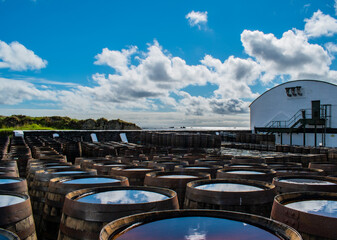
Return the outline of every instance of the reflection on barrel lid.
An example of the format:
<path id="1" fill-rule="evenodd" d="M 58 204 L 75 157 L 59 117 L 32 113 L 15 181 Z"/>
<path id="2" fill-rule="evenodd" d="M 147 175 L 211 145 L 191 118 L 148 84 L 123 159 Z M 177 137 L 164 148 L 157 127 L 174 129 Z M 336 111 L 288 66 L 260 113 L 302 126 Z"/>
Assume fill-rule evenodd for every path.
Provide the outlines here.
<path id="1" fill-rule="evenodd" d="M 246 237 L 250 235 L 249 239 L 269 239 L 271 240 L 279 238 L 265 230 L 243 222 L 232 220 L 212 217 L 198 216 L 191 217 L 179 217 L 160 220 L 144 224 L 140 223 L 135 227 L 131 227 L 130 229 L 116 239 L 123 240 L 130 240 L 137 236 L 137 239 L 185 239 L 192 240 L 196 239 L 200 240 L 231 239 L 246 239 Z"/>
<path id="2" fill-rule="evenodd" d="M 130 189 L 126 190 L 115 190 L 103 192 L 95 193 L 79 198 L 77 201 L 82 202 L 88 203 L 105 204 L 130 204 L 145 203 L 150 202 L 161 201 L 169 198 L 169 197 L 163 194 L 158 193 L 149 191 L 141 190 L 135 190 Z"/>
<path id="3" fill-rule="evenodd" d="M 304 184 L 321 185 L 336 185 L 336 183 L 328 181 L 320 180 L 316 179 L 304 178 L 283 178 L 285 179 L 280 179 L 279 182 L 293 183 L 298 184 Z"/>
<path id="4" fill-rule="evenodd" d="M 337 218 L 337 201 L 333 200 L 302 200 L 304 201 L 299 201 L 286 204 L 287 207 L 300 211 L 313 214 L 318 215 L 335 218 Z"/>
<path id="5" fill-rule="evenodd" d="M 4 184 L 15 183 L 19 182 L 22 180 L 13 179 L 7 178 L 9 179 L 5 178 L 1 178 L 3 179 L 0 179 L 0 184 Z"/>
<path id="6" fill-rule="evenodd" d="M 226 171 L 226 173 L 235 174 L 265 174 L 264 172 L 252 171 L 245 171 L 237 170 L 233 170 L 231 171 Z"/>
<path id="7" fill-rule="evenodd" d="M 165 175 L 157 176 L 157 178 L 198 178 L 197 176 L 189 175 L 177 175 L 174 174 L 170 175 Z"/>
<path id="8" fill-rule="evenodd" d="M 105 183 L 109 183 L 120 182 L 120 180 L 112 178 L 96 177 L 98 178 L 84 178 L 69 180 L 62 183 L 67 184 L 92 184 Z"/>
<path id="9" fill-rule="evenodd" d="M 5 195 L 0 195 L 0 207 L 3 207 L 12 205 L 23 202 L 27 199 L 25 199 L 19 196 L 11 195 L 3 194 Z"/>
<path id="10" fill-rule="evenodd" d="M 195 187 L 195 188 L 203 190 L 215 191 L 232 192 L 239 192 L 258 191 L 263 190 L 263 188 L 258 187 L 249 185 L 233 183 L 211 183 L 207 184 L 203 184 Z"/>

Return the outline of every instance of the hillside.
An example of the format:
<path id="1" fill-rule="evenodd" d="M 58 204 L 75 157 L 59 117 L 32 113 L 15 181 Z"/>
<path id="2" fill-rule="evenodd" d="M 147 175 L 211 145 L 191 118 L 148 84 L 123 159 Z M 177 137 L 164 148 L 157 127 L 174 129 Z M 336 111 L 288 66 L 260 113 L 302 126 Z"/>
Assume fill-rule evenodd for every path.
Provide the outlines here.
<path id="1" fill-rule="evenodd" d="M 57 129 L 82 130 L 139 130 L 142 129 L 135 124 L 127 122 L 119 119 L 115 120 L 108 120 L 104 118 L 96 119 L 98 120 L 90 119 L 82 120 L 72 119 L 68 117 L 53 116 L 51 117 L 33 117 L 22 115 L 13 115 L 11 116 L 0 116 L 0 123 L 1 129 L 6 130 L 20 129 L 23 130 L 40 130 L 44 129 L 48 130 Z"/>

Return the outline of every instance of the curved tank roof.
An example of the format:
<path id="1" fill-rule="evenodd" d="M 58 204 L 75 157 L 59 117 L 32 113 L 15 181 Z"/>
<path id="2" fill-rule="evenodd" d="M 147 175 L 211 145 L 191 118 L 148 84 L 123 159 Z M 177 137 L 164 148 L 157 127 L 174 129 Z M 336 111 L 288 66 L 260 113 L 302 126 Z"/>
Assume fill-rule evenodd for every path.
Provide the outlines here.
<path id="1" fill-rule="evenodd" d="M 269 92 L 276 88 L 281 87 L 287 84 L 298 82 L 319 82 L 325 84 L 329 84 L 335 87 L 337 87 L 337 85 L 336 85 L 332 83 L 320 80 L 314 80 L 305 79 L 301 80 L 296 80 L 290 81 L 283 83 L 280 84 L 266 91 L 254 100 L 249 106 L 249 107 L 253 104 L 264 95 Z"/>

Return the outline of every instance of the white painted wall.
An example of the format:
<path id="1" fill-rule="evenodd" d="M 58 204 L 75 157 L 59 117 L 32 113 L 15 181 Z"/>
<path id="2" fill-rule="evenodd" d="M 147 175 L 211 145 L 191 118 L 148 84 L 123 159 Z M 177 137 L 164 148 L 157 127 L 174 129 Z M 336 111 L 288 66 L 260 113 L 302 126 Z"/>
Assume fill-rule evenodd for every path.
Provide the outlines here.
<path id="1" fill-rule="evenodd" d="M 267 91 L 250 104 L 250 126 L 253 132 L 254 127 L 263 127 L 271 121 L 276 120 L 281 121 L 288 120 L 301 109 L 311 109 L 311 101 L 320 100 L 322 104 L 331 104 L 331 128 L 337 128 L 337 86 L 326 82 L 313 80 L 300 80 L 296 81 L 293 81 L 281 84 Z M 290 97 L 287 96 L 285 88 L 290 87 L 295 87 L 297 86 L 301 86 L 302 96 Z M 327 134 L 326 139 L 327 146 L 337 146 L 337 135 Z M 298 145 L 303 145 L 303 136 L 300 134 L 293 134 L 293 144 Z M 307 145 L 314 146 L 314 134 L 306 134 L 307 136 L 306 141 Z M 289 138 L 283 135 L 283 144 L 289 144 Z M 321 141 L 321 135 L 318 133 L 317 140 L 317 146 Z M 277 135 L 276 139 L 277 143 L 281 140 Z"/>

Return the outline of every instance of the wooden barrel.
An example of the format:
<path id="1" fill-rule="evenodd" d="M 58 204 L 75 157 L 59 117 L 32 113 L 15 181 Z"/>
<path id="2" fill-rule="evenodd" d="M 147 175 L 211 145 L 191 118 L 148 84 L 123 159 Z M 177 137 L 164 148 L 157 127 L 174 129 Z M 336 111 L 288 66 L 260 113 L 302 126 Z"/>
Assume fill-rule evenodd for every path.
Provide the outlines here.
<path id="1" fill-rule="evenodd" d="M 231 163 L 234 164 L 244 164 L 248 163 L 253 164 L 258 164 L 265 163 L 265 160 L 262 158 L 257 157 L 241 156 L 236 156 L 231 159 Z"/>
<path id="2" fill-rule="evenodd" d="M 0 217 L 0 228 L 3 228 L 13 232 L 18 235 L 20 239 L 25 240 L 37 240 L 36 234 L 33 216 L 32 215 L 32 210 L 29 195 L 20 194 L 12 192 L 4 191 L 0 191 Z"/>
<path id="3" fill-rule="evenodd" d="M 265 169 L 247 168 L 243 170 L 242 168 L 233 168 L 229 169 L 222 169 L 218 170 L 216 179 L 224 178 L 237 179 L 242 179 L 253 180 L 269 182 L 271 183 L 273 178 L 276 176 L 276 172 L 274 170 L 270 169 Z"/>
<path id="4" fill-rule="evenodd" d="M 313 192 L 296 192 L 292 193 L 287 193 L 278 195 L 275 197 L 271 215 L 271 218 L 280 222 L 284 223 L 297 230 L 303 237 L 303 239 L 320 239 L 329 240 L 336 239 L 337 233 L 337 213 L 336 209 L 337 203 L 337 193 Z"/>
<path id="5" fill-rule="evenodd" d="M 26 179 L 22 178 L 10 177 L 1 177 L 0 175 L 0 190 L 5 191 L 9 191 L 28 195 L 28 190 L 27 183 Z"/>
<path id="6" fill-rule="evenodd" d="M 60 230 L 58 240 L 67 239 L 76 239 L 80 240 L 85 239 L 98 239 L 100 230 L 109 222 L 128 215 L 152 211 L 179 209 L 177 194 L 172 190 L 154 187 L 145 187 L 131 186 L 129 187 L 116 187 L 96 188 L 77 190 L 66 195 L 63 210 L 60 226 Z"/>
<path id="7" fill-rule="evenodd" d="M 128 166 L 124 167 L 121 167 L 111 168 L 110 173 L 111 176 L 123 176 L 127 177 L 131 186 L 144 186 L 144 183 L 145 175 L 150 172 L 159 171 L 163 171 L 163 167 L 155 167 L 151 168 L 139 166 Z"/>
<path id="8" fill-rule="evenodd" d="M 96 170 L 87 170 L 85 171 L 77 169 L 58 170 L 52 169 L 48 169 L 46 170 L 40 170 L 36 172 L 34 180 L 31 188 L 29 191 L 31 199 L 32 207 L 34 215 L 35 224 L 38 230 L 40 226 L 45 200 L 45 196 L 47 192 L 50 179 L 57 177 L 68 176 L 81 176 L 96 175 Z"/>
<path id="9" fill-rule="evenodd" d="M 182 172 L 176 172 L 173 171 L 169 172 L 155 172 L 147 173 L 145 177 L 144 184 L 146 186 L 152 186 L 159 187 L 168 188 L 175 191 L 177 194 L 179 202 L 179 206 L 182 208 L 184 206 L 184 202 L 186 189 L 186 184 L 189 182 L 197 180 L 206 179 L 211 179 L 210 174 L 206 173 L 188 172 L 180 171 Z"/>
<path id="10" fill-rule="evenodd" d="M 0 170 L 0 177 L 19 177 L 19 175 L 17 174 L 18 173 L 12 170 L 7 170 L 3 169 L 5 170 Z"/>
<path id="11" fill-rule="evenodd" d="M 265 182 L 240 179 L 218 179 L 214 180 L 200 180 L 189 182 L 186 188 L 185 203 L 184 207 L 188 209 L 205 209 L 224 210 L 235 211 L 254 214 L 269 217 L 270 215 L 274 197 L 276 193 L 274 185 Z"/>
<path id="12" fill-rule="evenodd" d="M 336 163 L 320 162 L 311 163 L 313 162 L 309 163 L 309 168 L 312 169 L 310 168 L 316 169 L 320 169 L 324 170 L 325 174 L 328 175 L 336 175 L 337 173 L 337 165 Z"/>
<path id="13" fill-rule="evenodd" d="M 122 163 L 119 161 L 105 161 L 107 162 L 99 163 L 95 163 L 92 165 L 92 169 L 96 169 L 98 175 L 109 175 L 111 168 L 118 167 L 125 167 L 130 165 L 126 163 Z"/>
<path id="14" fill-rule="evenodd" d="M 289 168 L 302 168 L 302 164 L 300 163 L 287 162 L 285 163 L 280 163 L 274 162 L 276 163 L 269 163 L 268 162 L 267 167 L 271 169 L 278 168 L 284 168 L 282 167 Z"/>
<path id="15" fill-rule="evenodd" d="M 278 194 L 286 193 L 290 192 L 307 191 L 311 191 L 315 192 L 319 191 L 324 192 L 337 192 L 337 178 L 321 176 L 288 176 L 284 177 L 276 177 L 273 179 L 273 183 L 276 187 Z"/>
<path id="16" fill-rule="evenodd" d="M 48 191 L 45 198 L 45 202 L 41 226 L 41 237 L 44 239 L 48 239 L 52 240 L 57 239 L 64 201 L 65 195 L 73 191 L 86 188 L 100 187 L 119 186 L 129 186 L 128 178 L 124 177 L 96 176 L 71 176 L 69 177 L 60 177 L 54 178 L 49 181 Z"/>
<path id="17" fill-rule="evenodd" d="M 171 172 L 169 171 L 174 171 L 175 166 L 184 166 L 188 165 L 188 161 L 174 160 L 166 161 L 168 160 L 161 160 L 157 161 L 152 162 L 154 163 L 149 163 L 149 166 L 152 167 L 156 166 L 163 167 L 164 169 L 164 171 Z"/>
<path id="18" fill-rule="evenodd" d="M 232 164 L 233 163 L 224 165 L 225 170 L 226 169 L 229 168 L 227 169 L 236 168 L 254 168 L 259 169 L 259 168 L 263 169 L 267 169 L 268 168 L 266 164 L 262 163 L 258 164 L 259 163 L 252 164 L 254 163 L 250 163 Z"/>
<path id="19" fill-rule="evenodd" d="M 298 176 L 315 175 L 319 175 L 323 176 L 324 175 L 324 171 L 321 169 L 298 168 L 286 167 L 283 167 L 279 168 L 274 168 L 275 172 L 276 170 L 276 175 L 277 177 L 288 176 Z"/>
<path id="20" fill-rule="evenodd" d="M 14 233 L 5 229 L 0 228 L 0 239 L 5 240 L 20 240 L 20 238 Z"/>
<path id="21" fill-rule="evenodd" d="M 174 170 L 175 171 L 180 172 L 178 171 L 189 172 L 196 172 L 209 173 L 211 176 L 211 178 L 215 178 L 216 176 L 217 170 L 222 168 L 222 166 L 215 165 L 201 164 L 194 164 L 192 165 L 180 166 L 176 166 Z"/>
<path id="22" fill-rule="evenodd" d="M 0 163 L 0 170 L 3 170 L 4 169 L 16 172 L 19 177 L 19 172 L 17 164 L 17 162 L 12 160 L 1 160 Z"/>
<path id="23" fill-rule="evenodd" d="M 133 215 L 116 220 L 106 225 L 102 230 L 100 234 L 100 240 L 108 240 L 123 239 L 127 240 L 136 239 L 160 239 L 164 240 L 179 239 L 195 240 L 210 239 L 249 239 L 253 240 L 262 239 L 274 240 L 278 239 L 293 240 L 302 240 L 300 234 L 293 229 L 284 224 L 259 216 L 227 211 L 205 210 L 181 210 L 179 211 L 169 211 L 153 212 Z"/>

